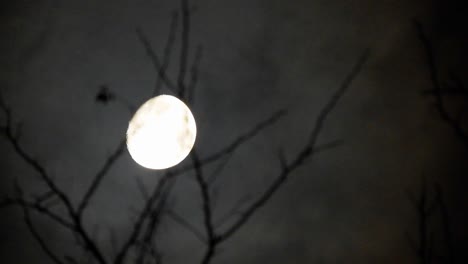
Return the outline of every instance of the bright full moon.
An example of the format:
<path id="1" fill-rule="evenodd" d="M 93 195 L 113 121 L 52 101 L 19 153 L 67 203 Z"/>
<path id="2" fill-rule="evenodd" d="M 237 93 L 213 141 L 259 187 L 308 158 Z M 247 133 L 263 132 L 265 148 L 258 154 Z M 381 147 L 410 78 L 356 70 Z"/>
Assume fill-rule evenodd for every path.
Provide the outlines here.
<path id="1" fill-rule="evenodd" d="M 165 169 L 176 165 L 186 158 L 195 143 L 196 133 L 196 125 L 195 120 L 189 108 L 180 100 L 174 96 L 166 95 L 160 95 L 149 100 L 140 107 L 130 121 L 127 132 L 127 147 L 131 156 L 135 161 L 142 166 L 151 169 Z"/>

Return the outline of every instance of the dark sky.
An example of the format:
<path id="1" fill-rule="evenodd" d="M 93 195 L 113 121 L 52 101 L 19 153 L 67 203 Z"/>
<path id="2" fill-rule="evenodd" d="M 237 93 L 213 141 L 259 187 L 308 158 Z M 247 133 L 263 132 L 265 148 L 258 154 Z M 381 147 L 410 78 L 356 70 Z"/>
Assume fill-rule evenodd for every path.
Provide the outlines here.
<path id="1" fill-rule="evenodd" d="M 216 184 L 218 199 L 215 215 L 222 216 L 237 199 L 248 195 L 255 197 L 272 179 L 279 167 L 275 152 L 281 145 L 288 156 L 295 154 L 306 139 L 318 112 L 366 48 L 371 48 L 371 57 L 327 121 L 319 142 L 343 140 L 343 145 L 319 154 L 294 173 L 269 202 L 230 240 L 221 246 L 213 263 L 415 263 L 417 259 L 404 234 L 417 235 L 416 215 L 406 192 L 418 192 L 423 174 L 431 191 L 434 181 L 442 184 L 447 200 L 455 250 L 459 259 L 467 259 L 468 233 L 464 225 L 468 221 L 466 189 L 466 149 L 451 129 L 439 117 L 432 98 L 421 93 L 431 87 L 424 51 L 412 23 L 413 18 L 421 21 L 434 44 L 442 77 L 447 77 L 450 70 L 466 80 L 467 50 L 466 11 L 459 1 L 288 0 L 199 0 L 193 1 L 192 42 L 202 44 L 205 51 L 200 70 L 200 78 L 193 108 L 198 127 L 197 145 L 202 156 L 212 153 L 278 109 L 287 108 L 289 113 L 282 121 L 242 147 L 230 161 Z M 1 34 L 1 92 L 13 111 L 15 119 L 22 122 L 22 143 L 49 171 L 72 198 L 80 197 L 83 189 L 125 133 L 130 115 L 120 104 L 99 105 L 93 100 L 101 85 L 106 85 L 121 98 L 138 105 L 149 99 L 156 76 L 135 31 L 138 26 L 147 34 L 158 52 L 162 51 L 167 36 L 171 11 L 178 9 L 178 1 L 161 0 L 65 1 L 40 0 L 34 1 L 19 0 L 2 3 L 0 30 Z M 147 187 L 154 185 L 159 176 L 138 166 L 125 153 L 112 168 L 87 215 L 87 227 L 107 249 L 108 228 L 116 229 L 119 238 L 125 236 L 135 211 L 142 204 L 135 178 L 139 178 Z M 12 208 L 0 211 L 1 263 L 48 263 L 46 257 L 25 228 L 20 210 Z M 202 245 L 189 233 L 169 220 L 164 222 L 160 236 L 166 263 L 196 263 L 202 252 Z M 8 142 L 0 139 L 1 195 L 11 195 L 14 178 L 30 193 L 43 189 L 34 172 L 21 161 Z M 199 193 L 192 175 L 183 175 L 178 178 L 170 199 L 171 206 L 195 225 L 202 227 Z M 60 252 L 74 252 L 73 239 L 44 219 L 36 218 L 48 241 Z M 169 71 L 174 72 L 177 65 L 174 61 Z"/>

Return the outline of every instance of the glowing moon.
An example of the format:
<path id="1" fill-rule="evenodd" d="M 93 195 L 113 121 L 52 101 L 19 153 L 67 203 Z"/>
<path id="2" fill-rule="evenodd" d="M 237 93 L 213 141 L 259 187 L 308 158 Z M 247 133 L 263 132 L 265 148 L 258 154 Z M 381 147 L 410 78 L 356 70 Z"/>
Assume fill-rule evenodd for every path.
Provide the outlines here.
<path id="1" fill-rule="evenodd" d="M 165 169 L 176 165 L 187 157 L 194 145 L 196 136 L 196 125 L 195 120 L 189 108 L 180 100 L 174 96 L 166 95 L 160 95 L 149 100 L 140 107 L 130 121 L 127 132 L 127 148 L 132 158 L 139 164 L 144 167 L 151 169 Z"/>

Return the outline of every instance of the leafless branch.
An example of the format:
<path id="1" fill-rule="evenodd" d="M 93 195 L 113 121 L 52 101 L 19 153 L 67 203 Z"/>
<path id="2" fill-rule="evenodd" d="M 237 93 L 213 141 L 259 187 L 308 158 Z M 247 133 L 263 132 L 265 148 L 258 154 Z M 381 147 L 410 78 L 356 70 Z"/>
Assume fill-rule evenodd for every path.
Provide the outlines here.
<path id="1" fill-rule="evenodd" d="M 341 86 L 332 96 L 327 103 L 322 109 L 317 118 L 307 143 L 304 147 L 289 164 L 285 164 L 278 176 L 276 178 L 257 200 L 254 201 L 243 213 L 233 225 L 219 235 L 218 239 L 221 241 L 225 240 L 234 234 L 243 224 L 249 220 L 252 215 L 270 199 L 292 172 L 302 165 L 304 161 L 310 157 L 314 152 L 316 142 L 322 130 L 325 121 L 331 111 L 348 88 L 361 70 L 369 55 L 369 51 L 366 51 L 360 58 L 344 81 Z"/>
<path id="2" fill-rule="evenodd" d="M 207 243 L 207 239 L 204 236 L 201 231 L 200 231 L 193 225 L 178 214 L 173 210 L 169 209 L 166 211 L 168 216 L 177 223 L 185 228 L 191 232 L 203 243 Z"/>
<path id="3" fill-rule="evenodd" d="M 153 65 L 159 77 L 164 83 L 168 89 L 175 93 L 176 93 L 176 85 L 171 81 L 167 75 L 166 71 L 163 67 L 157 54 L 155 53 L 149 40 L 141 29 L 137 28 L 136 30 L 138 37 L 138 38 L 143 45 L 148 56 L 150 58 Z"/>
<path id="4" fill-rule="evenodd" d="M 252 200 L 252 199 L 251 195 L 247 195 L 237 201 L 231 209 L 225 215 L 220 217 L 216 222 L 215 225 L 216 227 L 220 227 L 225 224 L 228 220 L 232 219 L 234 216 L 241 215 L 243 214 L 242 208 Z"/>
<path id="5" fill-rule="evenodd" d="M 181 39 L 180 55 L 178 79 L 178 87 L 179 91 L 178 92 L 179 98 L 185 98 L 186 87 L 185 80 L 188 62 L 188 57 L 190 41 L 190 12 L 188 4 L 188 0 L 181 0 L 181 11 L 182 15 L 181 18 L 182 20 Z"/>
<path id="6" fill-rule="evenodd" d="M 126 239 L 118 253 L 114 261 L 115 264 L 120 264 L 124 262 L 130 248 L 136 243 L 141 232 L 144 224 L 145 220 L 147 220 L 151 212 L 155 202 L 160 198 L 166 186 L 169 182 L 168 182 L 173 176 L 169 171 L 165 176 L 161 178 L 157 185 L 155 187 L 150 197 L 146 202 L 138 217 L 134 224 L 131 232 L 128 238 Z"/>
<path id="7" fill-rule="evenodd" d="M 217 160 L 222 157 L 228 155 L 232 153 L 239 147 L 249 140 L 257 135 L 265 129 L 273 125 L 281 119 L 287 112 L 286 110 L 280 110 L 275 112 L 267 119 L 260 122 L 250 130 L 244 134 L 242 134 L 239 136 L 229 144 L 216 152 L 200 160 L 200 164 L 205 165 Z M 187 166 L 191 168 L 193 166 Z"/>
<path id="8" fill-rule="evenodd" d="M 217 235 L 215 233 L 215 228 L 213 223 L 210 191 L 209 192 L 209 187 L 204 177 L 203 170 L 197 153 L 195 149 L 193 149 L 190 155 L 194 166 L 196 179 L 199 187 L 202 199 L 203 222 L 205 227 L 206 238 L 207 244 L 207 248 L 204 255 L 201 263 L 205 264 L 209 263 L 215 252 L 216 246 L 218 243 Z"/>
<path id="9" fill-rule="evenodd" d="M 52 261 L 57 264 L 64 264 L 64 262 L 56 255 L 53 252 L 49 247 L 37 230 L 31 220 L 29 212 L 26 206 L 23 206 L 24 220 L 29 230 L 33 236 L 40 246 L 41 248 Z"/>
<path id="10" fill-rule="evenodd" d="M 105 162 L 101 168 L 96 174 L 91 184 L 87 190 L 80 203 L 77 210 L 77 214 L 81 217 L 81 216 L 88 205 L 92 197 L 95 193 L 105 175 L 106 175 L 112 166 L 116 161 L 124 152 L 126 148 L 126 137 L 120 141 L 120 142 L 116 150 L 107 158 Z"/>
<path id="11" fill-rule="evenodd" d="M 207 178 L 206 180 L 209 185 L 212 186 L 218 177 L 222 172 L 227 165 L 234 153 L 232 152 L 224 156 L 223 156 L 223 157 L 211 173 Z"/>
<path id="12" fill-rule="evenodd" d="M 425 178 L 423 175 L 421 183 L 421 189 L 417 196 L 410 192 L 408 192 L 408 197 L 414 208 L 416 212 L 417 216 L 417 225 L 418 229 L 417 240 L 417 246 L 413 239 L 409 239 L 410 245 L 414 250 L 417 257 L 418 257 L 419 263 L 424 264 L 428 264 L 431 262 L 433 255 L 433 236 L 430 231 L 430 218 L 436 206 L 437 205 L 435 201 L 431 202 L 429 200 L 427 187 Z M 410 234 L 406 234 L 407 238 L 411 238 Z"/>
<path id="13" fill-rule="evenodd" d="M 332 96 L 327 103 L 322 109 L 317 118 L 308 140 L 304 147 L 289 164 L 284 159 L 284 163 L 280 173 L 276 178 L 264 192 L 242 211 L 232 225 L 222 232 L 217 232 L 213 223 L 212 198 L 210 194 L 207 182 L 204 176 L 202 165 L 206 163 L 209 159 L 200 160 L 196 151 L 192 151 L 191 156 L 196 178 L 200 191 L 202 199 L 203 220 L 205 228 L 207 247 L 201 262 L 203 264 L 210 263 L 214 255 L 218 245 L 230 237 L 244 225 L 256 211 L 266 203 L 286 180 L 290 174 L 304 163 L 306 159 L 312 155 L 316 149 L 316 143 L 327 117 L 344 93 L 361 70 L 368 57 L 369 53 L 367 50 L 360 58 L 340 87 Z M 240 137 L 226 148 L 216 154 L 210 157 L 216 159 L 221 156 L 231 153 L 240 145 L 248 139 L 260 131 L 265 126 L 274 122 L 286 112 L 284 111 L 279 111 L 266 121 L 261 123 L 248 133 Z M 332 145 L 338 144 L 334 141 Z"/>
<path id="14" fill-rule="evenodd" d="M 157 204 L 154 209 L 152 209 L 148 217 L 146 228 L 142 231 L 143 237 L 141 241 L 141 246 L 140 246 L 136 263 L 145 264 L 146 253 L 150 252 L 150 255 L 154 255 L 155 252 L 158 256 L 160 254 L 155 251 L 154 245 L 155 239 L 155 234 L 159 226 L 162 214 L 166 206 L 166 202 L 173 185 L 174 181 L 170 181 L 168 185 L 162 190 L 159 198 L 158 199 Z"/>
<path id="15" fill-rule="evenodd" d="M 164 50 L 160 71 L 165 72 L 166 72 L 169 66 L 170 60 L 172 53 L 173 48 L 175 39 L 175 34 L 177 30 L 178 20 L 178 12 L 174 11 L 171 18 L 171 22 L 169 30 L 168 37 Z M 164 81 L 163 80 L 160 76 L 162 75 L 160 74 L 159 73 L 156 83 L 153 95 L 155 95 L 159 94 L 159 92 Z"/>
<path id="16" fill-rule="evenodd" d="M 279 110 L 266 119 L 261 121 L 248 131 L 242 134 L 237 137 L 224 147 L 217 151 L 205 157 L 200 159 L 200 166 L 204 167 L 224 157 L 229 155 L 235 151 L 246 142 L 254 137 L 267 128 L 270 127 L 276 123 L 286 114 L 286 110 Z M 175 169 L 171 171 L 175 175 L 179 175 L 185 172 L 189 171 L 194 170 L 193 164 L 189 164 Z"/>
<path id="17" fill-rule="evenodd" d="M 430 80 L 434 88 L 430 89 L 436 100 L 436 106 L 439 113 L 441 117 L 455 132 L 458 137 L 462 140 L 466 147 L 468 147 L 468 135 L 464 130 L 460 122 L 457 118 L 453 118 L 450 114 L 444 101 L 443 96 L 447 89 L 444 88 L 439 79 L 438 74 L 437 64 L 436 64 L 431 41 L 429 39 L 424 31 L 422 24 L 417 21 L 413 21 L 418 34 L 419 39 L 423 46 L 427 61 L 429 73 Z"/>
<path id="18" fill-rule="evenodd" d="M 49 201 L 52 200 L 57 197 L 55 193 L 49 190 L 49 191 L 46 192 L 42 194 L 35 197 L 35 200 L 36 202 L 41 204 Z"/>
<path id="19" fill-rule="evenodd" d="M 20 144 L 17 136 L 17 132 L 13 130 L 13 123 L 10 109 L 9 109 L 1 96 L 0 97 L 0 107 L 3 111 L 6 117 L 6 125 L 1 128 L 3 133 L 21 159 L 32 168 L 35 172 L 39 174 L 40 178 L 47 186 L 50 192 L 53 192 L 60 200 L 63 205 L 64 205 L 69 217 L 73 223 L 75 232 L 82 238 L 87 248 L 93 255 L 100 264 L 105 264 L 106 261 L 100 250 L 95 243 L 89 236 L 82 224 L 81 218 L 74 208 L 69 198 L 62 189 L 60 189 L 47 172 L 44 166 L 42 165 L 27 152 Z M 28 207 L 22 207 L 28 209 Z"/>
<path id="20" fill-rule="evenodd" d="M 150 195 L 149 195 L 148 191 L 144 185 L 144 184 L 139 177 L 136 177 L 136 181 L 138 189 L 141 194 L 144 201 L 147 201 L 149 199 Z"/>
<path id="21" fill-rule="evenodd" d="M 281 169 L 272 182 L 258 197 L 246 204 L 242 199 L 235 205 L 226 218 L 232 220 L 225 230 L 218 230 L 214 222 L 214 213 L 213 196 L 210 191 L 210 185 L 215 177 L 206 177 L 204 167 L 226 157 L 213 173 L 219 174 L 229 159 L 239 147 L 278 121 L 286 114 L 285 110 L 279 110 L 219 150 L 203 158 L 195 149 L 190 153 L 192 164 L 175 169 L 168 170 L 167 174 L 159 180 L 150 194 L 138 182 L 145 201 L 131 228 L 130 233 L 118 248 L 111 261 L 117 264 L 127 263 L 131 249 L 137 249 L 136 263 L 144 264 L 147 256 L 152 256 L 154 261 L 159 262 L 161 258 L 155 247 L 155 237 L 162 213 L 166 213 L 176 222 L 186 228 L 205 244 L 206 248 L 201 264 L 209 264 L 219 245 L 239 230 L 261 207 L 265 205 L 292 173 L 316 153 L 339 145 L 342 141 L 335 141 L 321 145 L 316 144 L 328 116 L 360 71 L 368 56 L 367 51 L 359 60 L 337 91 L 332 96 L 319 114 L 304 147 L 289 160 L 284 155 L 280 154 Z M 0 128 L 17 153 L 40 177 L 47 187 L 46 192 L 38 196 L 32 201 L 22 199 L 5 199 L 0 206 L 18 205 L 23 208 L 26 224 L 46 254 L 56 263 L 79 263 L 68 255 L 63 262 L 47 245 L 35 228 L 30 217 L 31 210 L 48 217 L 71 231 L 79 243 L 94 260 L 101 264 L 109 263 L 97 245 L 97 240 L 86 231 L 83 224 L 85 212 L 109 171 L 124 152 L 126 140 L 122 139 L 116 148 L 96 173 L 84 194 L 75 207 L 67 194 L 56 183 L 48 173 L 45 167 L 21 146 L 19 138 L 20 126 L 13 123 L 10 110 L 0 96 L 0 107 L 6 118 L 6 125 Z M 192 61 L 190 36 L 191 24 L 191 9 L 187 0 L 181 0 L 181 32 L 178 72 L 173 81 L 167 73 L 176 36 L 178 16 L 177 12 L 173 13 L 162 61 L 153 49 L 150 41 L 141 29 L 136 29 L 137 35 L 156 71 L 157 77 L 153 93 L 158 94 L 162 84 L 188 103 L 193 103 L 194 93 L 199 77 L 199 65 L 203 55 L 202 46 L 197 47 Z M 201 197 L 204 233 L 173 211 L 164 207 L 175 176 L 188 171 L 194 171 Z M 43 204 L 55 197 L 66 208 L 67 218 L 57 214 Z M 99 100 L 110 99 L 102 95 Z M 130 111 L 135 110 L 128 103 Z"/>
<path id="22" fill-rule="evenodd" d="M 73 214 L 73 207 L 70 200 L 60 188 L 56 184 L 49 175 L 46 170 L 44 166 L 42 165 L 35 159 L 21 146 L 17 137 L 17 131 L 14 131 L 13 126 L 13 122 L 12 118 L 11 111 L 4 101 L 3 97 L 0 94 L 0 107 L 3 111 L 6 118 L 6 123 L 4 127 L 1 127 L 2 132 L 13 147 L 15 151 L 26 164 L 28 164 L 32 169 L 38 173 L 40 177 L 48 187 L 50 191 L 56 194 L 64 204 L 69 212 L 69 213 Z"/>
<path id="23" fill-rule="evenodd" d="M 51 211 L 46 207 L 45 207 L 38 202 L 33 202 L 27 201 L 22 198 L 6 198 L 1 202 L 0 203 L 0 208 L 10 206 L 20 206 L 24 209 L 31 209 L 45 216 L 46 216 L 60 225 L 68 229 L 69 230 L 74 231 L 75 228 L 73 224 L 67 220 Z"/>
<path id="24" fill-rule="evenodd" d="M 187 102 L 191 104 L 193 107 L 194 103 L 194 91 L 198 83 L 199 73 L 199 66 L 203 56 L 203 48 L 202 46 L 198 46 L 195 53 L 195 57 L 192 65 L 190 71 L 190 76 L 191 78 L 187 88 L 187 94 L 186 99 L 187 97 Z"/>

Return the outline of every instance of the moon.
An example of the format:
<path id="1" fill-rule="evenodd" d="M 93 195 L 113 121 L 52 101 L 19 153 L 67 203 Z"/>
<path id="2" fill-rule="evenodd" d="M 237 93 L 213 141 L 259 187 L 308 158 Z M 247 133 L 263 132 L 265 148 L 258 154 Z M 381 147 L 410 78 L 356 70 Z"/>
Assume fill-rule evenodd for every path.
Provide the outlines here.
<path id="1" fill-rule="evenodd" d="M 185 159 L 193 147 L 195 142 L 197 129 L 194 117 L 187 105 L 176 97 L 169 95 L 159 95 L 145 102 L 136 112 L 130 121 L 127 131 L 127 148 L 134 161 L 145 168 L 158 170 L 165 169 L 175 166 Z"/>

